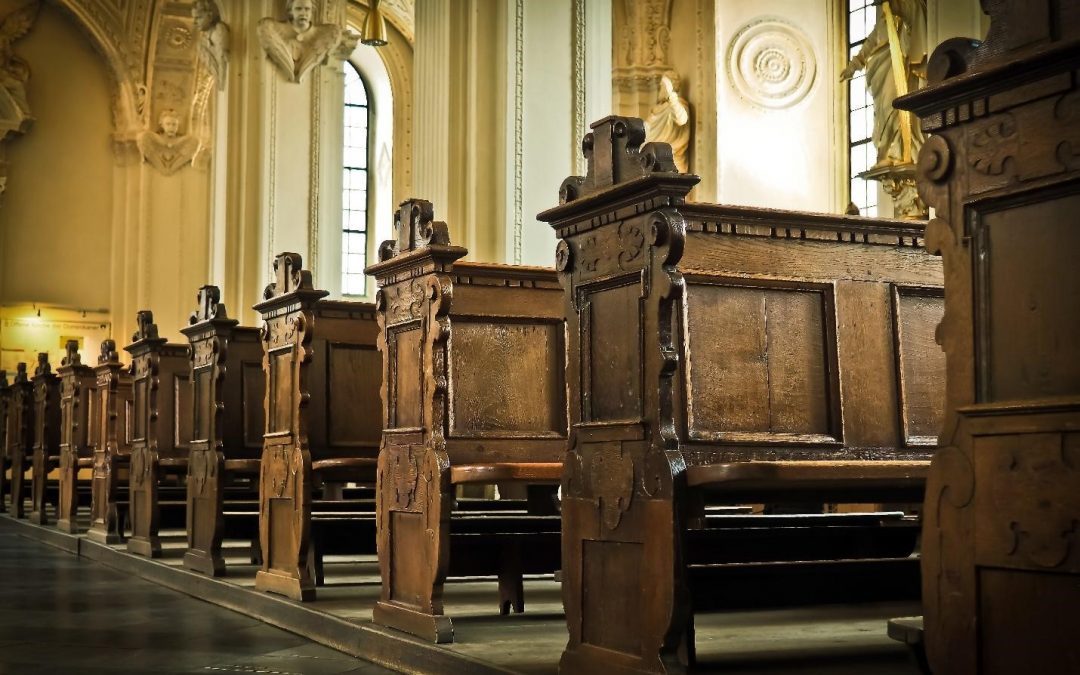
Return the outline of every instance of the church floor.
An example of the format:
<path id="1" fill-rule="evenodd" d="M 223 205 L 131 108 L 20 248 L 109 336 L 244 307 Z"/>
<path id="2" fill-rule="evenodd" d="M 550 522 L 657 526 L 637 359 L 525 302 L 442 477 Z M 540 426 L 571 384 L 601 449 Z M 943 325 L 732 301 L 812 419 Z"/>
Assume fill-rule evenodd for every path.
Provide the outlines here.
<path id="1" fill-rule="evenodd" d="M 371 673 L 387 671 L 243 616 L 5 532 L 0 534 L 0 579 L 21 579 L 19 585 L 0 584 L 0 675 L 7 672 L 178 672 Z M 702 614 L 697 621 L 698 666 L 693 672 L 743 675 L 917 675 L 903 647 L 885 637 L 886 619 L 918 613 L 918 607 L 907 602 Z M 503 618 L 495 613 L 496 584 L 488 581 L 452 582 L 446 587 L 445 606 L 455 625 L 455 642 L 442 648 L 499 668 L 531 675 L 553 675 L 566 638 L 558 585 L 549 578 L 526 581 L 526 613 Z M 380 588 L 374 559 L 329 558 L 326 584 L 311 608 L 361 625 L 370 625 L 371 607 Z M 229 548 L 230 584 L 253 587 L 255 568 L 245 562 L 246 548 L 238 542 Z M 184 539 L 177 533 L 166 537 L 162 564 L 180 569 Z"/>
<path id="2" fill-rule="evenodd" d="M 8 532 L 0 532 L 0 674 L 62 673 L 68 675 L 117 672 L 167 674 L 191 673 L 356 674 L 373 674 L 390 672 L 245 616 L 120 573 Z"/>

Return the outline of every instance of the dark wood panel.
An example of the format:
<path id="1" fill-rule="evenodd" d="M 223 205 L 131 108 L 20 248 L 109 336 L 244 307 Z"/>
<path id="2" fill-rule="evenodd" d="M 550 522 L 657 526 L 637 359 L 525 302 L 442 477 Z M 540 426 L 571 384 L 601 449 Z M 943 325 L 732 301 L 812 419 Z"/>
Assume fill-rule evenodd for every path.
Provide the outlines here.
<path id="1" fill-rule="evenodd" d="M 378 394 L 381 384 L 382 358 L 375 346 L 329 343 L 327 365 L 327 400 L 335 403 L 327 409 L 328 445 L 335 446 L 377 445 L 380 437 L 381 419 L 381 400 Z"/>

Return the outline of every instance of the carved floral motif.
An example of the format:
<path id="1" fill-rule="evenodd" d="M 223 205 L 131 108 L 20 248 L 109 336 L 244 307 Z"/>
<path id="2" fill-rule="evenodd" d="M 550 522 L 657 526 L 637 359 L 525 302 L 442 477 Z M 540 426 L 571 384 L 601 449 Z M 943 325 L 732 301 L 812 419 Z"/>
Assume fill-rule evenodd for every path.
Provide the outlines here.
<path id="1" fill-rule="evenodd" d="M 634 489 L 634 463 L 632 457 L 619 442 L 597 444 L 588 455 L 590 459 L 589 470 L 593 494 L 598 502 L 604 524 L 610 529 L 614 529 L 619 525 L 622 516 L 630 507 Z"/>
<path id="2" fill-rule="evenodd" d="M 1017 124 L 1012 114 L 1004 113 L 988 119 L 983 123 L 972 127 L 969 132 L 968 151 L 968 162 L 975 171 L 988 176 L 999 176 L 1005 173 L 1007 161 L 1014 157 L 1019 149 L 1019 140 Z"/>

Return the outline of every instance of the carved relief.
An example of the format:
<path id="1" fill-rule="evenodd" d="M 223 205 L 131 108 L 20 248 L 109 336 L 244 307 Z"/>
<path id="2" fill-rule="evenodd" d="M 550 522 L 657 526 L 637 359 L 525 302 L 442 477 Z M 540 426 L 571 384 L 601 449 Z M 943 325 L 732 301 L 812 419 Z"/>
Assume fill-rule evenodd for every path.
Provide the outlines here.
<path id="1" fill-rule="evenodd" d="M 200 140 L 189 134 L 180 134 L 181 119 L 179 113 L 170 107 L 161 112 L 156 131 L 145 131 L 138 136 L 138 146 L 147 162 L 153 166 L 166 176 L 171 175 L 190 163 L 200 148 Z"/>
<path id="2" fill-rule="evenodd" d="M 199 32 L 199 48 L 200 58 L 213 77 L 219 90 L 224 90 L 226 80 L 231 38 L 230 27 L 221 20 L 220 10 L 215 0 L 196 0 L 192 5 L 192 16 L 195 27 Z"/>
<path id="3" fill-rule="evenodd" d="M 748 23 L 737 32 L 729 47 L 727 62 L 729 80 L 742 97 L 761 107 L 779 109 L 794 106 L 805 98 L 814 84 L 816 73 L 816 60 L 812 45 L 806 35 L 797 27 L 777 19 L 761 18 Z"/>
<path id="4" fill-rule="evenodd" d="M 289 82 L 298 83 L 317 65 L 324 63 L 331 57 L 344 59 L 354 50 L 359 40 L 359 35 L 333 24 L 314 24 L 314 4 L 312 0 L 288 0 L 286 4 L 286 19 L 282 21 L 267 17 L 259 22 L 258 33 L 259 41 L 267 56 Z"/>
<path id="5" fill-rule="evenodd" d="M 619 524 L 622 516 L 630 507 L 634 490 L 634 462 L 632 456 L 624 451 L 622 443 L 615 442 L 596 445 L 584 454 L 590 458 L 589 469 L 593 494 L 598 503 L 603 523 L 610 529 L 615 529 Z"/>
<path id="6" fill-rule="evenodd" d="M 0 24 L 0 144 L 13 133 L 21 134 L 28 131 L 34 119 L 28 102 L 26 88 L 31 73 L 29 64 L 14 53 L 14 44 L 30 32 L 40 10 L 41 2 L 34 0 L 7 15 Z M 2 161 L 3 151 L 0 146 L 0 194 L 4 191 L 6 184 L 6 161 Z"/>
<path id="7" fill-rule="evenodd" d="M 421 318 L 427 290 L 422 279 L 417 278 L 406 284 L 399 284 L 387 287 L 383 291 L 386 307 L 387 321 L 390 325 Z"/>
<path id="8" fill-rule="evenodd" d="M 991 118 L 982 123 L 969 128 L 968 145 L 968 162 L 976 172 L 989 176 L 1000 176 L 1005 173 L 1007 162 L 1015 156 L 1019 149 L 1019 138 L 1016 120 L 1011 114 L 1005 113 Z"/>
<path id="9" fill-rule="evenodd" d="M 410 446 L 399 446 L 391 456 L 391 482 L 394 492 L 394 509 L 408 509 L 412 503 L 417 491 L 420 474 L 419 460 L 423 453 L 423 447 L 417 448 Z"/>

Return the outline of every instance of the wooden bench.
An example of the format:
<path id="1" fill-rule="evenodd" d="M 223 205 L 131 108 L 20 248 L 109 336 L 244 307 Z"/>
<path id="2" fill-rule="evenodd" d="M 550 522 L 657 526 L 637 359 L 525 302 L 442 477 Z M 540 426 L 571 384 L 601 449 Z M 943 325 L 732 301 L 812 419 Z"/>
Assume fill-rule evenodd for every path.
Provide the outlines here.
<path id="1" fill-rule="evenodd" d="M 93 416 L 92 405 L 96 398 L 96 376 L 93 368 L 83 364 L 78 349 L 78 340 L 68 340 L 65 346 L 66 354 L 57 372 L 60 379 L 60 401 L 61 417 L 58 471 L 59 494 L 56 525 L 60 530 L 70 533 L 79 533 L 78 510 L 80 505 L 79 474 L 81 469 L 93 469 L 93 452 L 91 431 Z"/>
<path id="2" fill-rule="evenodd" d="M 93 452 L 91 495 L 91 523 L 86 537 L 95 542 L 112 545 L 119 544 L 123 538 L 123 522 L 121 510 L 126 511 L 128 497 L 126 488 L 129 476 L 133 409 L 133 390 L 130 366 L 121 363 L 115 340 L 107 339 L 102 341 L 97 363 L 94 369 L 96 385 L 90 416 L 89 442 Z"/>
<path id="3" fill-rule="evenodd" d="M 378 328 L 373 304 L 324 300 L 327 292 L 313 288 L 309 271 L 303 269 L 302 257 L 294 253 L 281 253 L 274 261 L 276 280 L 265 289 L 264 301 L 254 306 L 262 314 L 263 367 L 266 379 L 265 430 L 260 468 L 259 536 L 262 549 L 262 565 L 256 577 L 256 588 L 301 600 L 314 599 L 317 573 L 312 528 L 312 511 L 316 490 L 316 475 L 325 483 L 374 484 L 380 429 Z M 371 550 L 371 544 L 351 541 L 353 550 Z"/>
<path id="4" fill-rule="evenodd" d="M 943 359 L 932 338 L 942 313 L 941 264 L 921 250 L 922 224 L 684 202 L 697 177 L 677 173 L 667 144 L 645 144 L 642 120 L 612 116 L 596 123 L 583 143 L 589 175 L 565 180 L 559 206 L 540 215 L 558 234 L 557 264 L 566 293 L 571 432 L 563 482 L 563 595 L 570 635 L 560 672 L 681 672 L 693 658 L 693 613 L 705 591 L 739 568 L 710 563 L 738 560 L 724 544 L 729 528 L 718 528 L 702 559 L 686 546 L 688 531 L 708 499 L 731 503 L 919 500 L 943 403 Z M 900 587 L 911 592 L 916 585 L 915 527 L 881 529 L 860 567 L 815 548 L 807 559 L 824 568 L 910 570 Z M 774 569 L 780 574 L 801 564 L 788 551 Z M 802 529 L 776 528 L 777 538 Z"/>
<path id="5" fill-rule="evenodd" d="M 52 372 L 47 353 L 39 353 L 33 381 L 34 409 L 32 464 L 31 479 L 31 509 L 29 520 L 35 524 L 48 525 L 50 521 L 47 493 L 49 474 L 59 463 L 59 449 L 61 428 L 60 391 L 60 378 Z"/>
<path id="6" fill-rule="evenodd" d="M 184 557 L 184 567 L 212 576 L 222 576 L 225 572 L 222 544 L 226 531 L 225 507 L 226 491 L 235 487 L 239 481 L 248 481 L 248 486 L 230 497 L 247 496 L 254 506 L 257 501 L 259 461 L 263 442 L 265 382 L 262 359 L 262 342 L 257 328 L 240 326 L 238 321 L 229 317 L 216 286 L 208 285 L 199 289 L 198 307 L 182 332 L 190 341 L 192 401 L 192 435 L 187 483 L 187 527 L 188 549 Z M 253 507 L 245 516 L 258 516 Z"/>
<path id="7" fill-rule="evenodd" d="M 937 217 L 926 226 L 926 249 L 942 257 L 946 272 L 946 309 L 939 336 L 947 358 L 947 402 L 939 449 L 933 458 L 924 507 L 922 562 L 923 638 L 930 670 L 940 674 L 1066 673 L 1080 670 L 1080 550 L 1076 540 L 1080 517 L 1080 271 L 1075 260 L 1080 247 L 1080 87 L 1076 73 L 1080 55 L 1080 1 L 1004 0 L 981 3 L 991 22 L 983 44 L 960 38 L 944 41 L 928 59 L 929 86 L 896 101 L 896 107 L 916 113 L 927 136 L 918 159 L 918 190 Z M 893 634 L 917 646 L 919 622 L 899 622 Z"/>
<path id="8" fill-rule="evenodd" d="M 14 518 L 26 518 L 26 493 L 25 474 L 32 460 L 33 448 L 33 414 L 34 410 L 33 385 L 27 373 L 27 364 L 18 362 L 15 376 L 10 387 L 10 400 L 8 409 L 6 441 L 11 477 L 9 511 Z"/>
<path id="9" fill-rule="evenodd" d="M 558 518 L 522 518 L 496 526 L 503 539 L 455 538 L 481 526 L 471 519 L 451 519 L 456 484 L 510 482 L 551 485 L 559 480 L 566 436 L 564 324 L 561 291 L 553 269 L 458 262 L 468 251 L 450 244 L 446 223 L 434 222 L 432 204 L 421 200 L 403 202 L 395 220 L 396 238 L 381 245 L 379 261 L 366 270 L 378 280 L 379 346 L 383 356 L 384 425 L 377 487 L 379 555 L 383 591 L 374 611 L 374 621 L 438 642 L 452 641 L 452 622 L 444 613 L 441 597 L 446 575 L 497 574 L 500 579 L 500 609 L 522 611 L 521 572 L 553 572 L 558 566 Z"/>
<path id="10" fill-rule="evenodd" d="M 176 487 L 170 501 L 178 508 L 185 508 L 178 491 L 188 465 L 188 446 L 190 442 L 192 421 L 189 345 L 171 343 L 160 337 L 151 311 L 143 310 L 137 313 L 137 329 L 130 344 L 124 348 L 132 356 L 132 433 L 129 486 L 131 534 L 126 546 L 130 552 L 149 557 L 159 557 L 162 551 L 159 532 L 161 511 L 161 483 L 171 476 Z"/>

